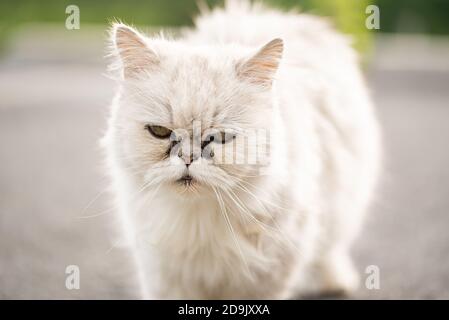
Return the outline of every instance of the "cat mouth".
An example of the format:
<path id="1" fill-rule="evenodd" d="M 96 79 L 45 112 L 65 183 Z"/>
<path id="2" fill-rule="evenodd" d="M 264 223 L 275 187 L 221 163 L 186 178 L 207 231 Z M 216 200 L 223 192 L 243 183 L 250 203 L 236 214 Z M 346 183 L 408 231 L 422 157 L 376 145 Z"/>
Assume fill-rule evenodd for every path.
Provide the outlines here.
<path id="1" fill-rule="evenodd" d="M 191 175 L 187 174 L 186 174 L 176 181 L 179 183 L 186 186 L 189 186 L 193 184 L 195 180 L 194 179 Z"/>

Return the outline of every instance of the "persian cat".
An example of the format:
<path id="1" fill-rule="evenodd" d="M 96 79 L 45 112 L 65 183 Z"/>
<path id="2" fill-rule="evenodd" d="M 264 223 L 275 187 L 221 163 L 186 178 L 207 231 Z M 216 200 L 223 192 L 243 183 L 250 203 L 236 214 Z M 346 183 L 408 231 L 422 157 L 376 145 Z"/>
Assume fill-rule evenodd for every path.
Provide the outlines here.
<path id="1" fill-rule="evenodd" d="M 114 23 L 111 29 L 112 67 L 117 73 L 118 91 L 112 104 L 107 133 L 103 140 L 126 242 L 132 250 L 142 298 L 175 299 L 285 299 L 309 294 L 350 293 L 358 287 L 359 277 L 350 257 L 351 244 L 358 233 L 379 173 L 380 137 L 377 121 L 349 39 L 338 33 L 323 19 L 305 14 L 280 12 L 248 1 L 227 1 L 224 7 L 204 11 L 196 20 L 194 29 L 185 31 L 179 39 L 167 39 L 162 35 L 151 38 L 122 23 Z"/>

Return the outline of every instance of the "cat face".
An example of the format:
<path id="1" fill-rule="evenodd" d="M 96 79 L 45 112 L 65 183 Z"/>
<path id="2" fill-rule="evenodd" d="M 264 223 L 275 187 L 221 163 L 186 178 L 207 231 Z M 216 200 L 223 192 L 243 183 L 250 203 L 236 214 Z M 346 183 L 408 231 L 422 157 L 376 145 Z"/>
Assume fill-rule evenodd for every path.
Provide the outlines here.
<path id="1" fill-rule="evenodd" d="M 158 39 L 149 40 L 130 27 L 117 23 L 112 30 L 114 53 L 118 60 L 118 69 L 121 73 L 121 92 L 113 124 L 114 128 L 117 154 L 121 165 L 145 185 L 168 185 L 182 194 L 213 190 L 217 188 L 231 188 L 242 181 L 259 174 L 260 167 L 267 164 L 272 120 L 273 103 L 271 93 L 272 83 L 283 49 L 282 41 L 278 39 L 272 41 L 255 53 L 233 48 L 188 47 L 180 43 Z"/>

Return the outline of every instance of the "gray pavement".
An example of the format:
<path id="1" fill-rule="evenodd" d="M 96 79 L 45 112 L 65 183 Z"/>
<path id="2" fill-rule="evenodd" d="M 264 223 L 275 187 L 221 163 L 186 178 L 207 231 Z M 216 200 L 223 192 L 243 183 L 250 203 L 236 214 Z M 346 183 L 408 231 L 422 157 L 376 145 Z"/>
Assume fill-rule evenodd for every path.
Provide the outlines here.
<path id="1" fill-rule="evenodd" d="M 106 189 L 107 180 L 102 172 L 102 156 L 97 142 L 105 128 L 105 119 L 114 84 L 103 75 L 102 48 L 103 34 L 95 30 L 82 34 L 65 31 L 49 35 L 45 28 L 34 28 L 19 33 L 0 62 L 0 298 L 79 299 L 115 298 L 120 299 L 137 298 L 137 293 L 128 251 L 114 244 L 115 224 Z M 426 41 L 426 51 L 414 41 L 397 42 L 381 39 L 368 76 L 384 132 L 386 155 L 383 179 L 365 227 L 354 248 L 354 255 L 362 276 L 367 265 L 377 265 L 380 269 L 380 290 L 368 290 L 363 286 L 353 298 L 388 299 L 449 298 L 449 152 L 448 148 L 449 126 L 449 69 L 444 64 L 448 60 L 432 58 L 449 49 L 449 41 Z M 65 267 L 72 264 L 79 265 L 81 272 L 81 290 L 67 290 L 65 286 Z M 405 59 L 407 52 L 413 51 L 413 45 L 423 51 L 410 60 Z M 95 215 L 90 218 L 79 218 L 87 215 Z M 84 209 L 95 198 L 93 204 Z"/>

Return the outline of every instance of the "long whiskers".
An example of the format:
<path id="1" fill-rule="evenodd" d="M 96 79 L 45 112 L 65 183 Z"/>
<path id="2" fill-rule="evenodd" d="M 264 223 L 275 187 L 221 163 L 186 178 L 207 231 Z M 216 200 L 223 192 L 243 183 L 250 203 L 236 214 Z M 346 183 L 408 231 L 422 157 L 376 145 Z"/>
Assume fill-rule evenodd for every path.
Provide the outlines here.
<path id="1" fill-rule="evenodd" d="M 86 219 L 98 217 L 104 215 L 113 211 L 117 209 L 117 205 L 115 205 L 94 214 L 81 216 L 76 217 L 76 219 Z M 144 182 L 138 190 L 138 191 L 131 195 L 130 199 L 134 199 L 138 196 L 148 188 L 153 185 L 152 181 L 148 182 Z M 98 196 L 92 201 L 90 202 L 94 203 L 92 202 L 100 197 L 99 196 Z M 104 190 L 103 193 L 105 192 Z"/>
<path id="2" fill-rule="evenodd" d="M 137 213 L 141 212 L 141 210 L 140 209 L 145 205 L 149 206 L 148 205 L 152 202 L 160 188 L 162 184 L 159 184 L 152 193 L 149 193 L 145 198 L 137 211 Z M 117 241 L 113 243 L 111 247 L 106 251 L 106 255 L 107 255 L 111 252 L 121 243 L 122 239 L 118 239 Z M 143 192 L 147 187 L 152 186 L 152 184 L 150 183 L 145 184 L 140 190 L 139 194 Z"/>
<path id="3" fill-rule="evenodd" d="M 212 187 L 213 190 L 216 196 L 218 203 L 219 203 L 220 211 L 224 218 L 228 227 L 228 229 L 238 250 L 243 262 L 245 266 L 246 271 L 250 274 L 251 274 L 249 267 L 240 245 L 229 218 L 227 214 L 226 206 L 220 193 L 215 187 Z"/>
<path id="4" fill-rule="evenodd" d="M 258 226 L 265 232 L 265 234 L 278 241 L 281 243 L 287 242 L 290 243 L 290 239 L 285 236 L 276 220 L 272 216 L 268 211 L 263 214 L 269 217 L 273 224 L 273 227 L 261 221 L 254 216 L 235 193 L 231 191 L 235 196 L 230 198 L 233 201 L 239 201 L 240 203 L 239 207 L 242 213 L 244 213 Z"/>

